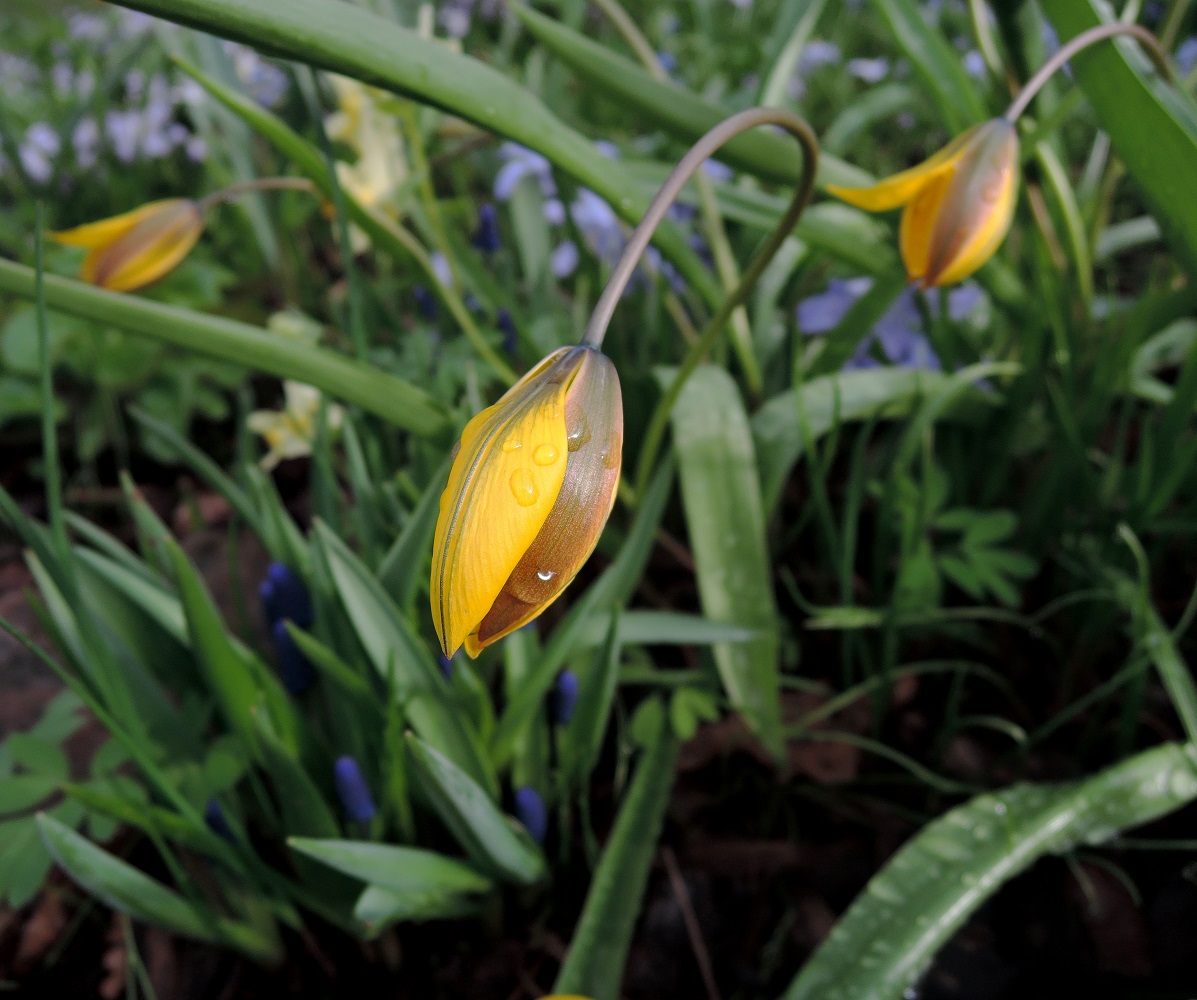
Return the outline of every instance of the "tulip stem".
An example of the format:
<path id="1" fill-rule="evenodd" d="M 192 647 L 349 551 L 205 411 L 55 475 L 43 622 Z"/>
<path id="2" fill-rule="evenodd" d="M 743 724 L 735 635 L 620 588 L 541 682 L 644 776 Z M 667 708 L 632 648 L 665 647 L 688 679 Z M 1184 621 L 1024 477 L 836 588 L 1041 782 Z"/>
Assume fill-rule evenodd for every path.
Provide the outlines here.
<path id="1" fill-rule="evenodd" d="M 317 192 L 315 184 L 306 178 L 290 177 L 271 177 L 250 180 L 233 184 L 207 195 L 196 204 L 201 215 L 216 204 L 230 201 L 243 194 L 253 192 L 268 190 L 297 190 L 313 193 Z"/>
<path id="2" fill-rule="evenodd" d="M 783 109 L 760 107 L 738 112 L 717 125 L 695 143 L 669 175 L 630 238 L 594 310 L 581 343 L 599 348 L 614 310 L 652 234 L 690 177 L 726 142 L 745 131 L 763 125 L 778 125 L 793 135 L 803 148 L 802 172 L 788 208 L 748 266 L 736 288 L 728 294 L 687 353 L 667 390 L 661 397 L 651 417 L 637 465 L 636 494 L 643 495 L 673 407 L 685 383 L 715 343 L 734 310 L 744 302 L 767 265 L 793 229 L 813 192 L 819 149 L 814 132 L 803 119 Z"/>
<path id="3" fill-rule="evenodd" d="M 1119 35 L 1132 36 L 1141 43 L 1162 77 L 1170 84 L 1174 82 L 1174 77 L 1165 52 L 1156 36 L 1140 25 L 1117 22 L 1096 26 L 1079 34 L 1061 47 L 1027 82 L 1006 111 L 1003 117 L 1012 123 L 1016 121 L 1049 78 L 1079 51 L 1096 42 Z"/>

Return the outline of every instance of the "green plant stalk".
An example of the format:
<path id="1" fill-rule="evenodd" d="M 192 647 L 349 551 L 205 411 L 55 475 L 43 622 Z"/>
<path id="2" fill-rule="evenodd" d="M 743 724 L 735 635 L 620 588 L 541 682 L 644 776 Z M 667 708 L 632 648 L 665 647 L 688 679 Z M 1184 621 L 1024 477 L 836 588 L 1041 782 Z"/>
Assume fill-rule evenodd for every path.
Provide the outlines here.
<path id="1" fill-rule="evenodd" d="M 367 208 L 347 193 L 343 192 L 348 215 L 372 240 L 398 259 L 412 261 L 425 275 L 431 288 L 461 328 L 475 350 L 503 382 L 510 386 L 518 376 L 484 338 L 456 290 L 443 284 L 437 276 L 428 252 L 415 236 L 402 226 Z M 328 166 L 317 150 L 279 118 L 260 106 L 220 83 L 185 61 L 176 59 L 176 63 L 218 101 L 295 162 L 325 196 L 332 197 L 332 183 Z"/>
<path id="2" fill-rule="evenodd" d="M 39 387 L 41 399 L 41 422 L 46 499 L 51 532 L 60 563 L 69 574 L 71 566 L 68 543 L 63 517 L 61 478 L 54 404 L 52 363 L 49 354 L 49 335 L 45 292 L 43 203 L 39 200 L 36 204 L 35 235 L 35 300 L 38 342 Z"/>
<path id="3" fill-rule="evenodd" d="M 444 255 L 454 285 L 459 281 L 458 266 L 448 239 L 443 217 L 433 186 L 432 176 L 416 106 L 411 101 L 402 101 L 399 116 L 406 135 L 408 147 L 411 153 L 418 191 L 438 250 Z"/>
<path id="4" fill-rule="evenodd" d="M 99 288 L 81 282 L 47 275 L 43 283 L 48 308 L 118 327 L 123 330 L 196 353 L 267 372 L 278 377 L 307 383 L 425 437 L 438 435 L 448 430 L 448 417 L 433 399 L 414 385 L 330 350 L 292 341 L 246 323 L 187 310 Z M 33 269 L 0 259 L 0 290 L 27 299 L 35 298 L 36 275 Z"/>
<path id="5" fill-rule="evenodd" d="M 732 292 L 741 278 L 726 233 L 712 181 L 702 169 L 694 174 L 693 180 L 697 190 L 705 231 L 710 244 L 718 275 L 726 293 Z M 653 77 L 666 82 L 668 77 L 657 56 L 633 20 L 616 0 L 597 0 L 598 5 Z M 732 312 L 730 322 L 734 344 L 750 397 L 758 399 L 763 389 L 762 377 L 753 347 L 750 324 L 746 309 L 741 305 Z"/>
<path id="6" fill-rule="evenodd" d="M 655 849 L 669 801 L 678 747 L 678 743 L 662 710 L 657 738 L 646 750 L 621 806 L 609 839 L 596 870 L 570 948 L 554 986 L 554 993 L 583 995 L 598 1000 L 618 1000 L 627 951 L 640 909 Z"/>
<path id="7" fill-rule="evenodd" d="M 498 71 L 473 58 L 453 52 L 360 7 L 331 0 L 289 0 L 284 5 L 271 0 L 122 0 L 122 5 L 257 47 L 269 53 L 346 75 L 437 107 L 535 150 L 608 201 L 618 215 L 632 225 L 640 220 L 646 201 L 624 168 L 599 153 L 590 141 L 557 118 L 538 97 Z M 655 243 L 712 310 L 722 299 L 722 290 L 675 226 L 665 225 L 655 235 Z"/>

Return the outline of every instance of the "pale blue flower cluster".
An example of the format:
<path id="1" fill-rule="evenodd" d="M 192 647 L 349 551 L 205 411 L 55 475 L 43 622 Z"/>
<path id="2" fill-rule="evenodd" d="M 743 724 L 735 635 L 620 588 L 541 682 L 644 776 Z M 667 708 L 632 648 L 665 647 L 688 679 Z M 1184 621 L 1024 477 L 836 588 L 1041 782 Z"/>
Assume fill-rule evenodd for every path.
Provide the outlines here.
<path id="1" fill-rule="evenodd" d="M 891 365 L 913 369 L 940 370 L 941 364 L 923 330 L 922 316 L 916 303 L 914 288 L 908 288 L 900 294 L 870 332 L 857 347 L 853 355 L 844 366 L 845 370 L 876 367 L 882 364 L 874 355 L 874 345 Z M 872 287 L 873 278 L 863 276 L 849 279 L 832 279 L 825 290 L 800 302 L 796 314 L 800 331 L 807 335 L 825 334 L 833 330 L 845 317 L 852 305 Z M 951 289 L 947 296 L 949 318 L 954 322 L 963 322 L 978 307 L 984 297 L 981 289 L 972 281 Z M 930 296 L 926 304 L 932 316 L 938 315 L 938 299 Z"/>

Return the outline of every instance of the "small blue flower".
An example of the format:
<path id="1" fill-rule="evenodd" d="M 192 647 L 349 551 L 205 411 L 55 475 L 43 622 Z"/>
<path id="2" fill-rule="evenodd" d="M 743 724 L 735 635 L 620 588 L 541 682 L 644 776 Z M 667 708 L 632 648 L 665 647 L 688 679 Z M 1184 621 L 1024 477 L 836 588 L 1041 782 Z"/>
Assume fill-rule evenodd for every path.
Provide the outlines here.
<path id="1" fill-rule="evenodd" d="M 453 664 L 454 658 L 446 656 L 442 653 L 439 658 L 439 667 L 442 675 L 446 681 L 451 681 L 453 673 Z"/>
<path id="2" fill-rule="evenodd" d="M 552 250 L 550 258 L 550 267 L 553 275 L 559 279 L 567 278 L 577 268 L 580 257 L 576 244 L 571 240 L 565 240 Z"/>
<path id="3" fill-rule="evenodd" d="M 703 164 L 702 170 L 713 180 L 719 182 L 726 182 L 732 179 L 734 172 L 732 168 L 718 161 L 711 159 L 707 159 Z"/>
<path id="4" fill-rule="evenodd" d="M 579 681 L 577 675 L 569 670 L 564 670 L 559 675 L 554 686 L 551 698 L 551 708 L 554 721 L 562 726 L 568 724 L 575 710 L 579 694 Z"/>
<path id="5" fill-rule="evenodd" d="M 519 182 L 525 177 L 531 177 L 536 180 L 545 199 L 557 196 L 557 188 L 553 178 L 551 164 L 545 157 L 527 148 L 512 142 L 505 142 L 499 147 L 498 154 L 505 162 L 496 176 L 493 188 L 495 198 L 504 202 L 509 200 Z"/>
<path id="6" fill-rule="evenodd" d="M 566 213 L 564 203 L 558 198 L 551 198 L 544 201 L 543 213 L 545 221 L 551 225 L 556 226 L 564 225 L 566 218 Z"/>
<path id="7" fill-rule="evenodd" d="M 672 54 L 666 51 L 659 51 L 657 54 L 657 60 L 661 67 L 667 75 L 673 76 L 677 68 L 677 60 Z"/>
<path id="8" fill-rule="evenodd" d="M 334 778 L 337 792 L 346 815 L 355 822 L 365 823 L 372 819 L 377 811 L 373 797 L 359 766 L 353 757 L 347 755 L 337 758 L 334 767 Z"/>
<path id="9" fill-rule="evenodd" d="M 1190 36 L 1183 41 L 1177 49 L 1174 57 L 1177 68 L 1182 76 L 1188 76 L 1197 64 L 1197 37 Z"/>
<path id="10" fill-rule="evenodd" d="M 825 66 L 838 64 L 842 58 L 842 52 L 839 46 L 832 42 L 819 39 L 811 39 L 803 49 L 798 61 L 797 70 L 798 74 L 804 77 L 816 69 Z"/>
<path id="11" fill-rule="evenodd" d="M 290 620 L 302 628 L 307 629 L 313 624 L 314 615 L 310 598 L 304 583 L 282 562 L 274 562 L 268 568 L 266 577 L 258 588 L 266 621 L 272 627 L 282 619 Z"/>
<path id="12" fill-rule="evenodd" d="M 890 69 L 890 61 L 882 56 L 877 58 L 856 58 L 848 61 L 845 68 L 849 74 L 866 83 L 871 84 L 879 83 L 889 75 Z"/>
<path id="13" fill-rule="evenodd" d="M 856 300 L 871 288 L 873 280 L 867 276 L 848 279 L 832 279 L 825 291 L 802 300 L 797 306 L 797 318 L 800 330 L 805 334 L 812 335 L 827 333 L 836 327 L 842 320 Z"/>
<path id="14" fill-rule="evenodd" d="M 478 223 L 472 238 L 473 245 L 483 253 L 493 253 L 498 251 L 501 246 L 497 212 L 494 206 L 489 203 L 483 203 L 478 210 Z"/>
<path id="15" fill-rule="evenodd" d="M 988 67 L 982 54 L 979 50 L 973 49 L 963 55 L 962 64 L 967 74 L 978 80 L 984 80 L 988 75 Z"/>
<path id="16" fill-rule="evenodd" d="M 582 188 L 570 206 L 571 216 L 586 240 L 587 246 L 601 259 L 612 265 L 621 253 L 625 242 L 616 214 L 609 204 L 592 190 Z"/>
<path id="17" fill-rule="evenodd" d="M 271 630 L 276 652 L 280 678 L 286 690 L 293 696 L 299 696 L 308 690 L 316 681 L 316 672 L 314 667 L 297 645 L 287 628 L 285 619 L 280 619 L 274 623 Z"/>
<path id="18" fill-rule="evenodd" d="M 412 290 L 417 309 L 421 316 L 428 320 L 435 320 L 438 314 L 439 304 L 436 297 L 428 289 L 421 285 L 415 285 Z"/>
<path id="19" fill-rule="evenodd" d="M 216 798 L 208 798 L 203 814 L 205 821 L 211 830 L 223 838 L 230 841 L 234 840 L 234 835 Z"/>
<path id="20" fill-rule="evenodd" d="M 547 834 L 548 824 L 547 810 L 541 797 L 531 786 L 523 786 L 515 792 L 514 805 L 516 817 L 529 833 L 533 840 L 539 844 L 543 843 Z"/>
<path id="21" fill-rule="evenodd" d="M 505 307 L 501 307 L 498 312 L 496 322 L 497 327 L 503 335 L 503 349 L 509 355 L 515 356 L 518 344 L 518 332 L 510 311 Z"/>

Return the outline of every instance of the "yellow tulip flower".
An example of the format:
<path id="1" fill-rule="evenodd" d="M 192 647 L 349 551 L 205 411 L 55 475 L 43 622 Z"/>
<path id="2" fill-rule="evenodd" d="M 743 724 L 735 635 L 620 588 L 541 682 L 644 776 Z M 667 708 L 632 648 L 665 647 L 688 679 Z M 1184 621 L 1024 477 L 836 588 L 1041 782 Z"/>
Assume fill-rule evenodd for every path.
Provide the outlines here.
<path id="1" fill-rule="evenodd" d="M 545 358 L 494 404 L 473 417 L 465 427 L 442 498 L 434 540 L 431 591 L 432 615 L 444 654 L 451 656 L 462 644 L 470 656 L 535 618 L 562 593 L 592 552 L 612 508 L 619 477 L 623 434 L 623 415 L 618 376 L 612 362 L 593 347 L 562 347 Z"/>
<path id="2" fill-rule="evenodd" d="M 868 188 L 827 187 L 828 192 L 857 207 L 870 211 L 884 211 L 904 205 L 899 234 L 900 253 L 910 279 L 926 288 L 956 283 L 974 272 L 991 257 L 1008 232 L 1017 195 L 1019 156 L 1018 136 L 1014 124 L 1005 118 L 996 118 L 966 131 L 924 163 L 882 180 Z"/>
<path id="3" fill-rule="evenodd" d="M 157 280 L 178 265 L 192 249 L 205 227 L 199 205 L 187 199 L 173 198 L 152 202 L 126 213 L 48 235 L 61 244 L 85 248 L 90 251 L 81 266 L 80 279 L 114 291 L 132 291 Z"/>

